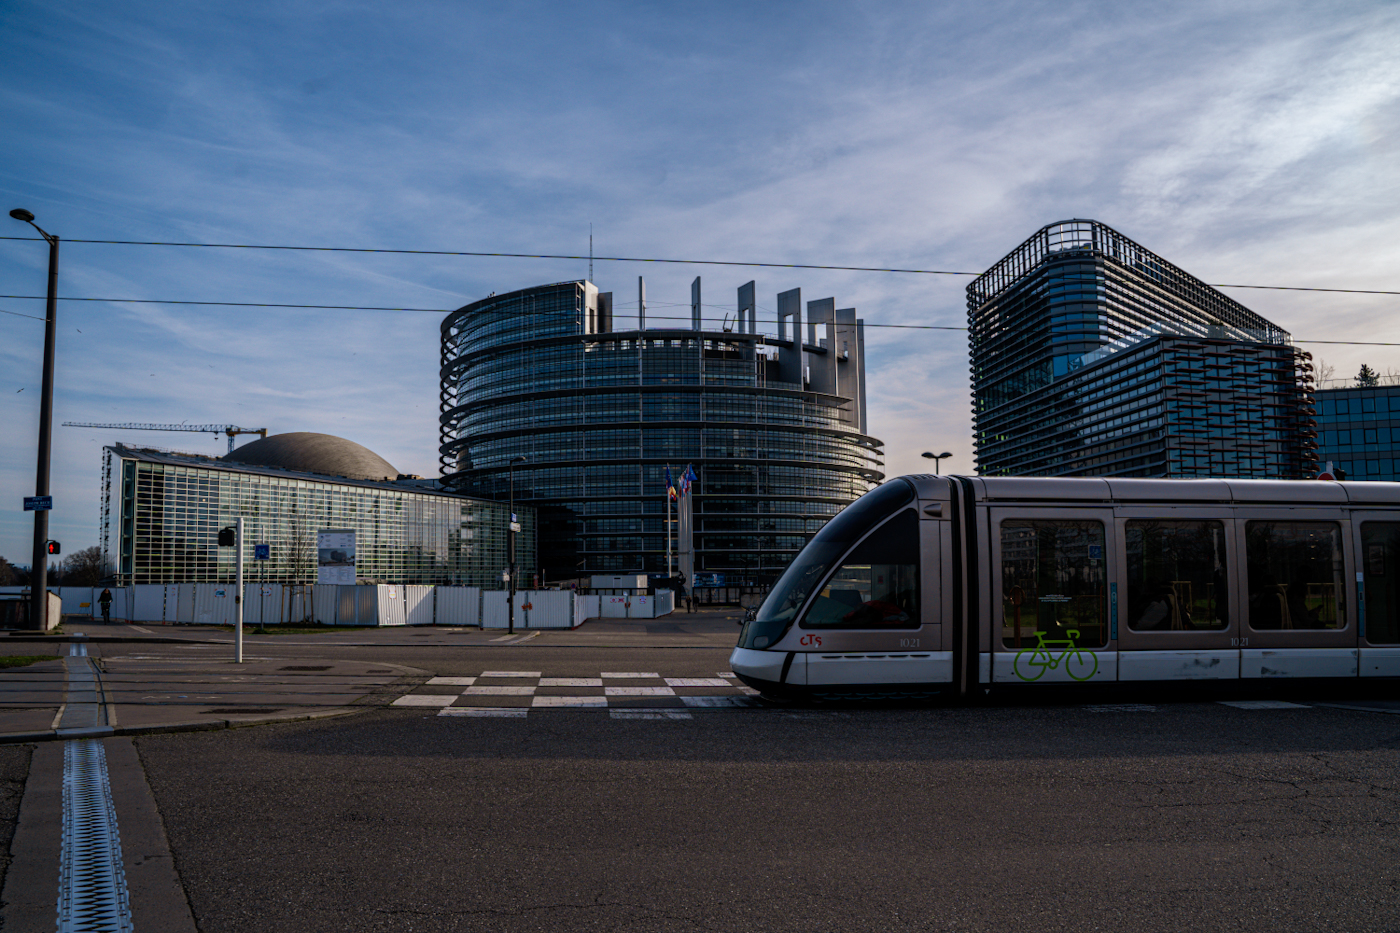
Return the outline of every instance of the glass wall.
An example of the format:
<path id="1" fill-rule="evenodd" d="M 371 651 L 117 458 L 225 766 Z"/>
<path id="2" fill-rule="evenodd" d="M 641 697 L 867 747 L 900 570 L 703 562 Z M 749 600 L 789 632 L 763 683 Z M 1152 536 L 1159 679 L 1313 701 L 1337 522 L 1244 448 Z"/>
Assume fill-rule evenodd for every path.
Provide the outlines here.
<path id="1" fill-rule="evenodd" d="M 217 547 L 217 532 L 244 516 L 246 542 L 270 544 L 271 559 L 255 563 L 245 554 L 245 577 L 281 583 L 315 583 L 317 573 L 316 532 L 325 529 L 353 529 L 357 536 L 357 579 L 364 583 L 499 585 L 507 554 L 507 504 L 375 485 L 356 485 L 117 457 L 105 493 L 110 514 L 106 547 L 108 559 L 123 584 L 161 584 L 191 582 L 232 582 L 235 571 L 235 549 Z M 526 575 L 535 572 L 535 510 L 517 507 L 523 529 L 517 537 L 517 564 Z"/>

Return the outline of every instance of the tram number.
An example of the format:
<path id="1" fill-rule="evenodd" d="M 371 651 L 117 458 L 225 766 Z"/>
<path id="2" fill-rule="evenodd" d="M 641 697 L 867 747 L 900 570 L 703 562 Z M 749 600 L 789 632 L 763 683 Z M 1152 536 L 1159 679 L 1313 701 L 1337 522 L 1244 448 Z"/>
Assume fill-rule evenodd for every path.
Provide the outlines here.
<path id="1" fill-rule="evenodd" d="M 803 646 L 814 647 L 820 647 L 822 643 L 821 636 L 810 634 L 802 636 L 799 643 Z"/>
<path id="2" fill-rule="evenodd" d="M 901 638 L 899 641 L 899 647 L 904 648 L 918 648 L 920 645 L 920 640 L 917 638 Z"/>
<path id="3" fill-rule="evenodd" d="M 1231 638 L 1231 643 L 1232 647 L 1247 647 L 1249 644 L 1249 637 L 1243 637 L 1241 638 Z"/>

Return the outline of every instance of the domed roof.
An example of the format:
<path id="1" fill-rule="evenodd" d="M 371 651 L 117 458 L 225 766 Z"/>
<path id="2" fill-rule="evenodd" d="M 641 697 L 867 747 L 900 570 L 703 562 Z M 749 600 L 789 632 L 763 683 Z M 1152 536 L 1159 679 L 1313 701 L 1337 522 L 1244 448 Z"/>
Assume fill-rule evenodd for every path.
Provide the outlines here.
<path id="1" fill-rule="evenodd" d="M 221 459 L 228 461 L 365 480 L 394 480 L 399 472 L 383 458 L 361 445 L 340 437 L 310 432 L 293 432 L 267 437 L 239 447 Z"/>

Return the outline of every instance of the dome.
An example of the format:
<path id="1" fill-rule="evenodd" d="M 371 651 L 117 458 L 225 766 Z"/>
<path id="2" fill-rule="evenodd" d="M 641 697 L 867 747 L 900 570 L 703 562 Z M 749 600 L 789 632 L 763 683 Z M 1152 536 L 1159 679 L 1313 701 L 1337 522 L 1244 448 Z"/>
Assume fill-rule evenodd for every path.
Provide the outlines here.
<path id="1" fill-rule="evenodd" d="M 221 459 L 226 461 L 365 480 L 394 480 L 399 472 L 383 458 L 361 445 L 340 437 L 308 432 L 295 432 L 270 436 L 239 447 Z"/>

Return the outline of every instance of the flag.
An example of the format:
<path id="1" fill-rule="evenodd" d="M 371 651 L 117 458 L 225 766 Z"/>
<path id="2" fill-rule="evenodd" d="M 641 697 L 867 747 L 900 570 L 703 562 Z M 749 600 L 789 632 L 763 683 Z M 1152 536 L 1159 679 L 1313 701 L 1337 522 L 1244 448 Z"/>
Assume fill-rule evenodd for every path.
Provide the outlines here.
<path id="1" fill-rule="evenodd" d="M 692 482 L 699 480 L 693 469 L 693 466 L 688 464 L 681 477 L 681 488 L 680 493 L 683 496 L 689 493 Z"/>
<path id="2" fill-rule="evenodd" d="M 678 493 L 668 464 L 667 463 L 664 473 L 668 498 L 673 501 L 678 500 Z"/>

